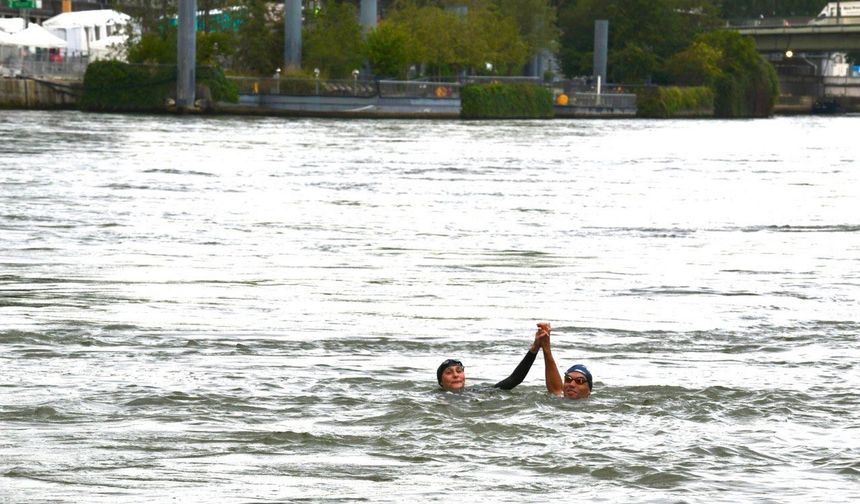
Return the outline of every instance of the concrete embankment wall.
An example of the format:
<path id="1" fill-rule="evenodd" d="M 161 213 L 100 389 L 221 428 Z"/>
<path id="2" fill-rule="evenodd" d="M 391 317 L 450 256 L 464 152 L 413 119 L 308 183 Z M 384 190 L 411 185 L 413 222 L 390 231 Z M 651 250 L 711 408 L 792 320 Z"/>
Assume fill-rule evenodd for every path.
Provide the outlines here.
<path id="1" fill-rule="evenodd" d="M 460 99 L 429 99 L 394 97 L 339 97 L 263 95 L 240 95 L 239 104 L 218 103 L 215 107 L 216 112 L 273 115 L 335 117 L 373 118 L 455 118 L 460 116 Z"/>
<path id="2" fill-rule="evenodd" d="M 78 94 L 76 84 L 65 84 L 31 79 L 7 78 L 0 78 L 0 108 L 11 109 L 72 109 L 77 107 Z"/>

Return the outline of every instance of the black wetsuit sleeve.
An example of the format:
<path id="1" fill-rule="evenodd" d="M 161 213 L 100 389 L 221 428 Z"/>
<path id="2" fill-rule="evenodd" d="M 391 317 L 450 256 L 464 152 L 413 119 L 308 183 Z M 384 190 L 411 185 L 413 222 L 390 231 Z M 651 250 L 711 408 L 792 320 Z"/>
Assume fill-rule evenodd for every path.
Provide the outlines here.
<path id="1" fill-rule="evenodd" d="M 511 375 L 493 386 L 505 390 L 511 390 L 522 382 L 526 377 L 536 357 L 537 352 L 528 351 Z"/>

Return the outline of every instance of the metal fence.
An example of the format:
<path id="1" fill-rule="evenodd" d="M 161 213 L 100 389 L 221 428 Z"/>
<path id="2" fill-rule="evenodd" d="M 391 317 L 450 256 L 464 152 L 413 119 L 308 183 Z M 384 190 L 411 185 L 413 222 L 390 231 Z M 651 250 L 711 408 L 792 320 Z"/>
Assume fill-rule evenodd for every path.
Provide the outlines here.
<path id="1" fill-rule="evenodd" d="M 636 94 L 626 94 L 604 93 L 600 94 L 594 93 L 572 93 L 569 97 L 568 106 L 575 107 L 584 107 L 595 108 L 599 107 L 621 109 L 636 109 Z"/>
<path id="2" fill-rule="evenodd" d="M 370 97 L 379 95 L 376 81 L 357 80 L 303 79 L 273 77 L 269 78 L 239 77 L 231 76 L 227 78 L 236 84 L 240 94 L 249 95 L 274 95 L 297 96 L 337 96 L 360 97 Z"/>
<path id="3" fill-rule="evenodd" d="M 240 94 L 249 95 L 318 96 L 325 97 L 394 97 L 456 99 L 460 97 L 461 84 L 457 82 L 429 81 L 361 80 L 314 79 L 310 78 L 304 79 L 270 77 L 271 78 L 236 77 L 232 76 L 227 78 L 236 84 Z"/>
<path id="4" fill-rule="evenodd" d="M 427 81 L 404 81 L 382 80 L 378 82 L 379 86 L 379 95 L 383 97 L 431 98 L 450 99 L 460 99 L 460 94 L 461 84 L 457 82 Z"/>
<path id="5" fill-rule="evenodd" d="M 471 82 L 517 82 L 542 84 L 568 94 L 568 107 L 636 109 L 636 98 L 634 94 L 625 93 L 612 87 L 605 87 L 603 94 L 597 94 L 593 88 L 593 83 L 584 80 L 557 82 L 553 84 L 543 84 L 540 78 L 526 77 L 469 77 L 461 82 L 438 80 L 406 81 L 391 80 L 340 80 L 316 79 L 227 77 L 237 85 L 240 95 L 274 95 L 308 97 L 312 96 L 329 97 L 377 97 L 431 99 L 459 99 L 462 86 Z"/>
<path id="6" fill-rule="evenodd" d="M 82 81 L 90 58 L 81 55 L 57 58 L 45 53 L 29 54 L 23 54 L 19 50 L 9 51 L 4 50 L 0 55 L 0 75 L 10 77 L 16 76 L 73 80 Z"/>

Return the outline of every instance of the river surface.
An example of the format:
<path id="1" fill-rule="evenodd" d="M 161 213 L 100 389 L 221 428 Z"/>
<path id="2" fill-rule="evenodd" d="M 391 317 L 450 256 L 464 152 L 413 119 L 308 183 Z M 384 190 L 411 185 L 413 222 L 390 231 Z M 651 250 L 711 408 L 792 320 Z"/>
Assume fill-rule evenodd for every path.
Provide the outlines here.
<path id="1" fill-rule="evenodd" d="M 860 492 L 860 161 L 857 117 L 721 121 L 573 120 L 485 122 L 94 115 L 75 112 L 2 111 L 0 126 L 0 502 L 502 502 L 857 502 Z M 546 395 L 540 354 L 524 383 L 510 392 L 490 388 L 518 364 L 542 319 L 553 323 L 552 343 L 558 367 L 584 362 L 596 377 L 591 399 L 574 402 Z M 448 356 L 466 363 L 467 392 L 440 393 L 434 370 Z"/>

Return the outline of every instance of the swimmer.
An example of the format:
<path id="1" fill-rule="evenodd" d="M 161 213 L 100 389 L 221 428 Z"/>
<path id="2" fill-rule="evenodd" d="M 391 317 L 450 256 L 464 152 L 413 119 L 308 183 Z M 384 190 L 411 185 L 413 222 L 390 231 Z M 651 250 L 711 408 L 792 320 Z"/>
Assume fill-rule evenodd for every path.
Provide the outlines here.
<path id="1" fill-rule="evenodd" d="M 492 387 L 507 390 L 511 390 L 522 382 L 527 375 L 542 345 L 543 340 L 549 336 L 549 332 L 541 328 L 539 323 L 539 328 L 526 354 L 509 377 L 497 383 Z M 466 384 L 465 367 L 462 362 L 456 359 L 447 359 L 437 368 L 437 380 L 442 390 L 453 392 L 459 392 L 463 390 Z"/>
<path id="2" fill-rule="evenodd" d="M 583 364 L 576 364 L 570 367 L 564 374 L 563 382 L 551 352 L 550 341 L 551 328 L 548 323 L 542 328 L 547 335 L 542 340 L 541 346 L 544 357 L 546 387 L 549 393 L 569 399 L 585 399 L 589 397 L 593 387 L 593 379 L 589 370 Z"/>

